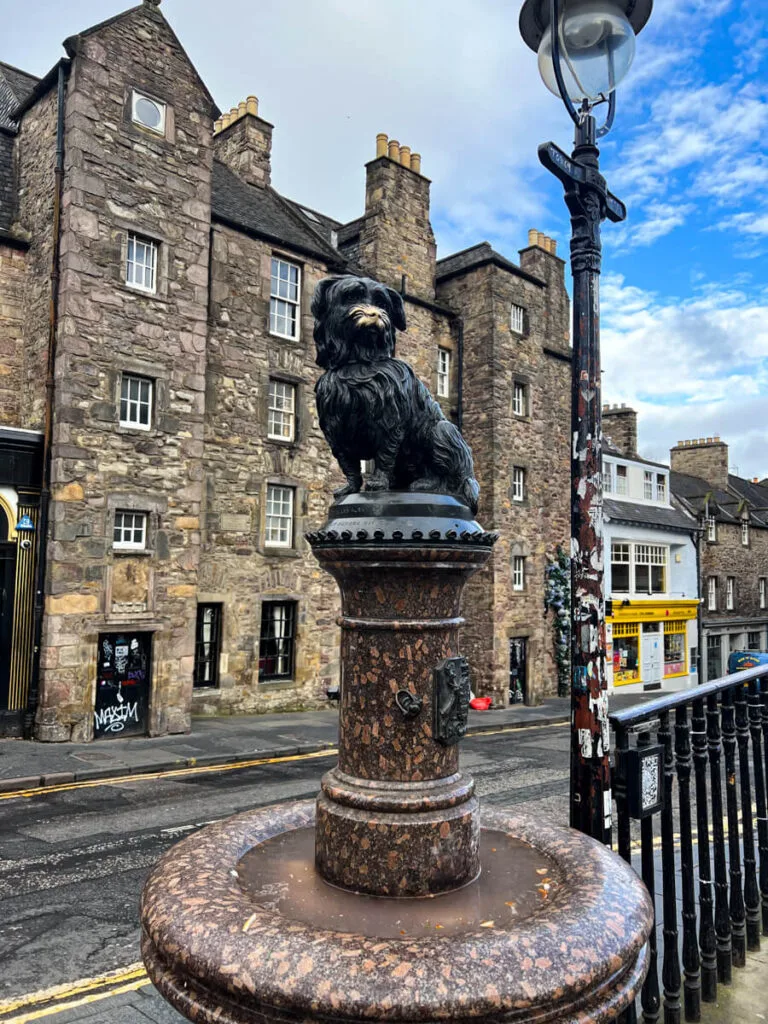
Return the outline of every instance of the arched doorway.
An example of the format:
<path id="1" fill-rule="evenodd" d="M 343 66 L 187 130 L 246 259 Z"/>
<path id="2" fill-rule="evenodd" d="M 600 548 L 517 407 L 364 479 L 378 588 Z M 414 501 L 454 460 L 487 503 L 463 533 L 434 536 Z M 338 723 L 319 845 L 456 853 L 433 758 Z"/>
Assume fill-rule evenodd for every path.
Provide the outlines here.
<path id="1" fill-rule="evenodd" d="M 13 528 L 4 505 L 0 503 L 0 710 L 8 710 L 15 589 L 15 580 L 17 547 L 15 539 L 11 539 L 13 535 Z"/>

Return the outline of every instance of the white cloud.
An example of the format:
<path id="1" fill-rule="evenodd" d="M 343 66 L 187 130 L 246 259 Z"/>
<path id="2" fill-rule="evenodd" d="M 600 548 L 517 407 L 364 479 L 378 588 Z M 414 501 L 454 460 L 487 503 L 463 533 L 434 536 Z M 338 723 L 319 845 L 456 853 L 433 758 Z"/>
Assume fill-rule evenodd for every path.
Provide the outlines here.
<path id="1" fill-rule="evenodd" d="M 602 290 L 602 333 L 603 401 L 623 401 L 637 408 L 643 453 L 650 457 L 667 459 L 669 449 L 678 439 L 718 434 L 731 445 L 732 462 L 738 464 L 743 475 L 768 476 L 765 418 L 768 407 L 768 294 L 751 295 L 736 288 L 711 286 L 684 300 L 661 297 L 627 284 L 622 276 L 606 274 Z"/>

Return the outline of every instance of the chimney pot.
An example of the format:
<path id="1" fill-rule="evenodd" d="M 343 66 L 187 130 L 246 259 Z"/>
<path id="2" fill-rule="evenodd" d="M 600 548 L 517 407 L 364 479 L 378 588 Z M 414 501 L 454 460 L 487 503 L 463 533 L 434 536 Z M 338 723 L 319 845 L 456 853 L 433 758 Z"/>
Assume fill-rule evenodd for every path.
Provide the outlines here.
<path id="1" fill-rule="evenodd" d="M 247 110 L 247 106 L 246 101 L 241 101 L 238 105 L 238 118 L 245 116 Z"/>
<path id="2" fill-rule="evenodd" d="M 529 229 L 528 234 L 528 242 L 529 246 L 533 246 L 537 244 L 537 233 L 536 229 Z"/>
<path id="3" fill-rule="evenodd" d="M 557 244 L 556 239 L 550 238 L 550 252 L 553 256 L 557 254 Z"/>
<path id="4" fill-rule="evenodd" d="M 229 113 L 224 113 L 220 119 L 221 130 L 228 127 L 230 123 L 231 118 Z"/>
<path id="5" fill-rule="evenodd" d="M 256 96 L 251 95 L 247 97 L 246 104 L 246 109 L 247 113 L 254 116 L 258 116 L 258 100 Z"/>
<path id="6" fill-rule="evenodd" d="M 218 133 L 221 129 L 222 125 L 222 119 L 220 116 L 214 123 L 213 131 L 214 129 L 214 134 Z"/>
<path id="7" fill-rule="evenodd" d="M 388 150 L 388 136 L 384 133 L 379 133 L 376 137 L 376 158 L 384 157 L 387 156 Z"/>
<path id="8" fill-rule="evenodd" d="M 400 161 L 401 165 L 409 169 L 411 168 L 411 152 L 410 147 L 406 146 L 401 146 L 400 151 Z"/>
<path id="9" fill-rule="evenodd" d="M 411 159 L 410 164 L 411 170 L 418 174 L 422 173 L 421 172 L 421 155 L 417 153 L 411 153 Z"/>
<path id="10" fill-rule="evenodd" d="M 400 151 L 399 142 L 393 139 L 388 142 L 388 158 L 396 162 L 399 162 L 399 157 Z"/>
<path id="11" fill-rule="evenodd" d="M 541 248 L 545 249 L 545 239 L 546 237 L 543 232 L 537 231 L 537 245 Z"/>
<path id="12" fill-rule="evenodd" d="M 234 106 L 230 110 L 230 123 L 231 123 L 237 120 L 239 116 L 238 108 Z"/>
<path id="13" fill-rule="evenodd" d="M 716 442 L 720 442 L 720 437 L 719 435 L 715 435 L 714 440 Z"/>

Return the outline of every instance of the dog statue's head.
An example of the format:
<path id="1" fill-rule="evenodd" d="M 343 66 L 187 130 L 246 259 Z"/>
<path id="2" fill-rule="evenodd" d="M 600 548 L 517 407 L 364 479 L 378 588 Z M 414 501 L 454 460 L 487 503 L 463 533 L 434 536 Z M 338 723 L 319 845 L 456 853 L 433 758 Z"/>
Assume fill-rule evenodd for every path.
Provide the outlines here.
<path id="1" fill-rule="evenodd" d="M 317 351 L 316 362 L 321 368 L 334 368 L 350 362 L 374 362 L 392 357 L 395 349 L 395 330 L 405 331 L 406 327 L 405 313 L 402 297 L 395 290 L 369 278 L 345 275 L 322 279 L 315 288 L 311 309 L 315 319 L 314 336 Z"/>

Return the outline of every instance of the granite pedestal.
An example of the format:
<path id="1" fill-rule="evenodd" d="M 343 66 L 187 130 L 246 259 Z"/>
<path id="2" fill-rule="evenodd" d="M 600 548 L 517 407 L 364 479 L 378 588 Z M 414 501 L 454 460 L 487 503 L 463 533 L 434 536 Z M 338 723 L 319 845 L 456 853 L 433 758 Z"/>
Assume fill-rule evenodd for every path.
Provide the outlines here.
<path id="1" fill-rule="evenodd" d="M 647 941 L 654 918 L 649 896 L 634 872 L 602 844 L 531 815 L 498 810 L 480 812 L 471 779 L 459 771 L 458 742 L 465 721 L 468 681 L 458 654 L 462 591 L 467 579 L 489 561 L 495 536 L 485 533 L 458 499 L 420 492 L 350 495 L 333 505 L 327 527 L 307 537 L 320 564 L 338 580 L 342 596 L 339 764 L 324 776 L 318 800 L 248 812 L 191 835 L 166 854 L 151 874 L 142 897 L 143 953 L 151 978 L 167 999 L 191 1020 L 220 1024 L 302 1021 L 438 1021 L 612 1022 L 637 994 L 647 969 Z"/>

